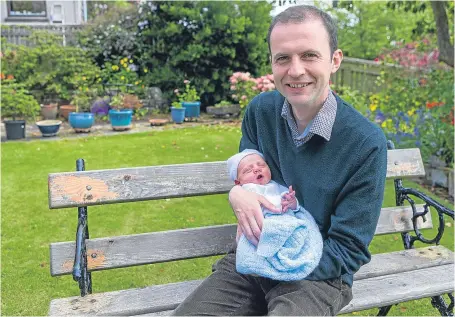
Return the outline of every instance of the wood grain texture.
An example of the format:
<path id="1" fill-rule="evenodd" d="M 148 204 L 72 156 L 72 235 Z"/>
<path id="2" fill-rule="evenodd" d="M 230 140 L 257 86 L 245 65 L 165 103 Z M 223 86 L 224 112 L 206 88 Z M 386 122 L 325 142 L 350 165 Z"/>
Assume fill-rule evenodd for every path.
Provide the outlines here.
<path id="1" fill-rule="evenodd" d="M 226 162 L 217 162 L 182 164 L 144 167 L 78 172 L 49 174 L 48 180 L 49 186 L 49 208 L 58 208 L 97 205 L 113 203 L 138 201 L 169 198 L 225 193 L 232 189 L 233 183 L 228 178 Z"/>
<path id="2" fill-rule="evenodd" d="M 421 176 L 425 176 L 424 166 L 420 152 L 421 149 L 415 148 L 413 149 L 405 149 L 389 150 L 387 154 L 387 178 L 400 178 Z"/>
<path id="3" fill-rule="evenodd" d="M 233 245 L 236 233 L 236 225 L 223 225 L 217 226 L 149 233 L 87 240 L 88 271 L 93 271 L 124 267 L 200 257 L 203 257 L 222 254 L 226 254 Z M 53 243 L 50 247 L 51 275 L 56 276 L 66 274 L 71 274 L 75 251 L 75 242 L 63 242 L 61 243 Z"/>
<path id="4" fill-rule="evenodd" d="M 80 206 L 100 205 L 105 204 L 191 196 L 225 193 L 232 189 L 233 183 L 229 180 L 225 161 L 214 162 L 182 164 L 90 171 L 58 173 L 51 173 L 48 177 L 49 199 L 49 207 L 53 209 Z M 388 150 L 387 178 L 421 176 L 425 175 L 419 149 L 407 149 L 403 150 Z"/>
<path id="5" fill-rule="evenodd" d="M 146 314 L 153 315 L 154 312 L 169 311 L 175 308 L 193 290 L 200 284 L 201 280 L 154 286 L 138 289 L 134 289 L 88 295 L 84 297 L 74 297 L 51 300 L 49 315 L 59 316 L 66 315 L 135 315 Z M 347 306 L 342 309 L 341 313 L 347 313 L 371 308 L 384 306 L 406 301 L 429 297 L 455 291 L 453 278 L 448 278 L 448 273 L 453 272 L 454 264 L 447 264 L 438 266 L 364 279 L 355 281 L 353 285 L 353 299 Z"/>
<path id="6" fill-rule="evenodd" d="M 113 237 L 87 240 L 88 269 L 94 271 L 147 264 L 224 254 L 233 246 L 236 230 L 236 224 L 188 229 Z M 382 209 L 375 234 L 382 234 L 402 232 L 413 230 L 411 219 L 412 212 L 410 207 L 393 207 Z M 70 274 L 72 269 L 75 251 L 75 242 L 62 242 L 50 244 L 50 267 L 52 276 Z M 421 229 L 433 227 L 430 214 L 424 223 L 420 218 L 417 226 Z M 423 207 L 419 205 L 417 211 L 422 211 Z"/>

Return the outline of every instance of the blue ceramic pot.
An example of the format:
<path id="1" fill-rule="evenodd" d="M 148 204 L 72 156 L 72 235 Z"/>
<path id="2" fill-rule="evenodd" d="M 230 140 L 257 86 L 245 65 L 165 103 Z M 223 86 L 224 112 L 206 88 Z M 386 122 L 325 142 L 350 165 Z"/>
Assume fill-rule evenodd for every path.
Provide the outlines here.
<path id="1" fill-rule="evenodd" d="M 59 129 L 62 122 L 63 121 L 57 120 L 43 120 L 41 121 L 35 122 L 43 136 L 46 137 L 55 136 L 57 133 Z"/>
<path id="2" fill-rule="evenodd" d="M 185 115 L 185 108 L 179 108 L 171 107 L 171 115 L 173 122 L 180 124 L 184 121 Z"/>
<path id="3" fill-rule="evenodd" d="M 131 128 L 131 124 L 133 111 L 131 109 L 127 109 L 117 110 L 113 109 L 109 110 L 109 119 L 113 129 L 116 130 L 127 130 Z"/>
<path id="4" fill-rule="evenodd" d="M 182 106 L 185 107 L 186 111 L 185 112 L 185 117 L 188 118 L 195 118 L 199 117 L 200 113 L 200 107 L 201 103 L 198 101 L 194 102 L 182 102 Z"/>
<path id="5" fill-rule="evenodd" d="M 69 124 L 70 124 L 72 128 L 76 130 L 76 132 L 89 132 L 94 122 L 95 117 L 93 113 L 85 113 L 71 112 L 69 115 Z"/>

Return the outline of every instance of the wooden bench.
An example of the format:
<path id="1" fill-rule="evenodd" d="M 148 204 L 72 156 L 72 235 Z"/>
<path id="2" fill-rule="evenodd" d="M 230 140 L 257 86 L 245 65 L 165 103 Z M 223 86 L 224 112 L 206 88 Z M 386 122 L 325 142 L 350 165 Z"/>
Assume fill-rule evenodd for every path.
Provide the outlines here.
<path id="1" fill-rule="evenodd" d="M 102 293 L 91 294 L 91 272 L 133 266 L 225 254 L 233 245 L 236 229 L 234 224 L 112 237 L 88 239 L 87 218 L 87 206 L 137 201 L 226 193 L 231 189 L 232 183 L 228 178 L 225 162 L 217 162 L 85 171 L 83 160 L 77 160 L 77 172 L 55 173 L 49 174 L 49 205 L 51 209 L 77 207 L 79 220 L 76 242 L 60 242 L 50 244 L 51 276 L 70 274 L 79 282 L 82 297 L 53 299 L 50 304 L 49 315 L 167 315 L 193 290 L 200 284 L 198 280 Z M 445 316 L 453 312 L 453 300 L 454 282 L 452 276 L 454 265 L 454 254 L 446 248 L 438 245 L 444 229 L 444 214 L 453 218 L 453 212 L 412 188 L 403 188 L 401 178 L 425 175 L 419 149 L 388 150 L 387 178 L 395 178 L 397 207 L 383 208 L 376 231 L 376 235 L 401 233 L 406 250 L 373 255 L 370 263 L 362 267 L 354 276 L 353 299 L 340 313 L 347 313 L 377 307 L 384 316 L 393 304 L 423 298 L 431 297 L 433 305 Z M 428 206 L 438 212 L 438 235 L 430 239 L 424 237 L 420 230 L 434 227 Z M 415 249 L 412 243 L 417 240 L 437 245 Z M 411 195 L 424 199 L 425 204 L 415 205 Z M 448 294 L 451 304 L 446 304 L 442 294 Z"/>

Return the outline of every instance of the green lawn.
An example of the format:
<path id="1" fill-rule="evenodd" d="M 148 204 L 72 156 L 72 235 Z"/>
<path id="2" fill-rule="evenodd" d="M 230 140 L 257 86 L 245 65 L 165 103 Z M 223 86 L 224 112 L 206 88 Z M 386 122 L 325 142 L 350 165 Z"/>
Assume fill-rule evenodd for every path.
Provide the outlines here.
<path id="1" fill-rule="evenodd" d="M 77 209 L 49 210 L 47 196 L 47 173 L 74 170 L 76 158 L 85 158 L 87 170 L 224 160 L 237 151 L 240 132 L 238 128 L 218 125 L 193 127 L 136 134 L 123 134 L 107 137 L 92 137 L 54 141 L 9 142 L 2 144 L 1 189 L 2 214 L 1 269 L 2 315 L 46 315 L 51 298 L 78 295 L 78 288 L 71 276 L 51 277 L 49 271 L 49 243 L 74 240 L 77 221 Z M 203 226 L 203 225 L 232 223 L 236 220 L 227 202 L 227 195 L 213 196 L 88 207 L 90 238 Z M 209 275 L 214 257 L 92 273 L 94 293 L 199 278 Z M 402 304 L 394 307 L 390 315 L 434 315 L 438 312 L 432 308 L 427 299 Z M 403 249 L 399 235 L 388 235 L 375 238 L 371 246 L 372 253 L 377 253 Z M 447 229 L 442 244 L 453 250 L 453 220 Z M 384 206 L 394 206 L 393 182 L 388 181 Z M 356 313 L 360 315 L 376 314 L 374 310 Z"/>

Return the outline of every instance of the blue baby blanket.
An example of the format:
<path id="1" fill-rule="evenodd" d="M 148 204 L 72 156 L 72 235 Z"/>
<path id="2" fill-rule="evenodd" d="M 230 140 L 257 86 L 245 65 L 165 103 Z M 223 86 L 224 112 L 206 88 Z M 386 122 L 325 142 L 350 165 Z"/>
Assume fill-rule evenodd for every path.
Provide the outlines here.
<path id="1" fill-rule="evenodd" d="M 285 213 L 281 214 L 277 214 L 266 212 L 261 234 L 257 248 L 242 235 L 237 246 L 236 257 L 236 268 L 239 273 L 246 274 L 254 274 L 276 280 L 285 281 L 291 281 L 302 280 L 312 272 L 317 266 L 322 255 L 323 241 L 317 225 L 313 218 L 304 208 L 300 207 L 298 211 L 289 210 Z"/>

